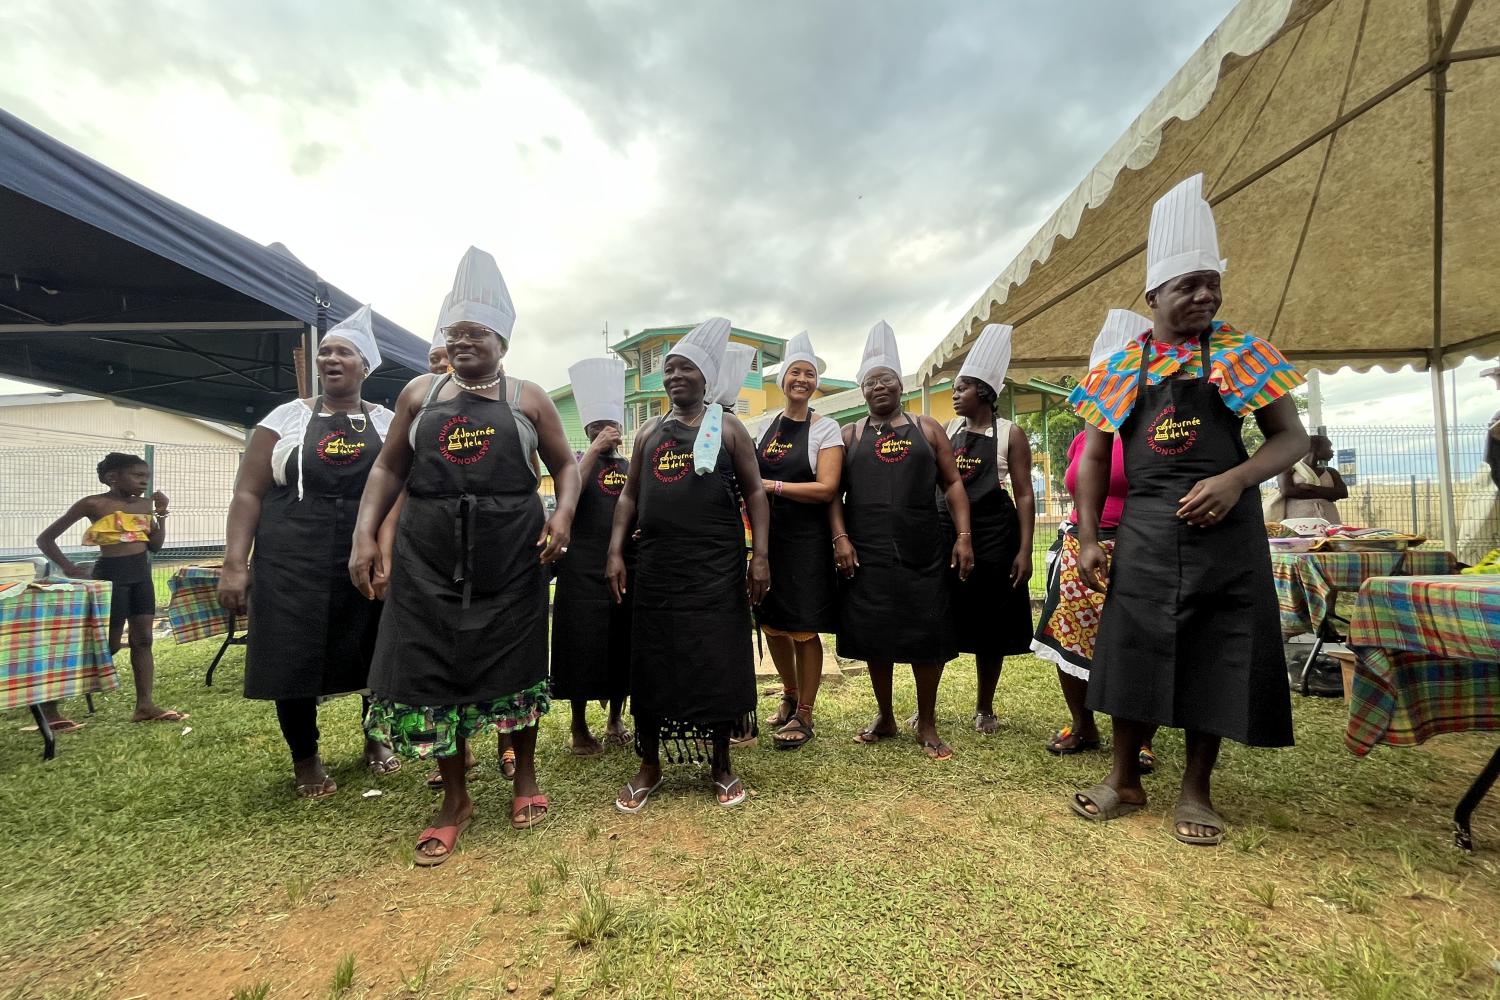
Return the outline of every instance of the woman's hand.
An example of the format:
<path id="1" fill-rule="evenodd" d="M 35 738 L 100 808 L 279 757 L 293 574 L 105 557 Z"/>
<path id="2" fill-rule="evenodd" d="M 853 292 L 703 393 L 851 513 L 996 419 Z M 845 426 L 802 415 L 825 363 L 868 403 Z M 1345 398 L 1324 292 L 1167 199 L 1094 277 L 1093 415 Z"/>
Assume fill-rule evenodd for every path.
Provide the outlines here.
<path id="1" fill-rule="evenodd" d="M 768 558 L 763 555 L 751 555 L 747 570 L 747 588 L 752 605 L 759 605 L 769 591 L 771 583 Z"/>
<path id="2" fill-rule="evenodd" d="M 852 577 L 859 565 L 857 553 L 848 536 L 844 535 L 834 542 L 834 560 L 837 571 L 847 579 Z"/>
<path id="3" fill-rule="evenodd" d="M 974 565 L 974 559 L 971 535 L 967 533 L 958 534 L 952 550 L 950 562 L 950 568 L 957 568 L 960 581 L 966 581 L 971 573 Z"/>
<path id="4" fill-rule="evenodd" d="M 1178 517 L 1198 527 L 1209 527 L 1219 523 L 1229 514 L 1242 497 L 1246 488 L 1240 477 L 1231 471 L 1198 482 L 1180 501 L 1182 505 L 1177 512 Z"/>
<path id="5" fill-rule="evenodd" d="M 605 576 L 616 604 L 621 604 L 626 593 L 627 575 L 623 556 L 617 553 L 612 552 L 607 556 Z"/>
<path id="6" fill-rule="evenodd" d="M 379 566 L 375 568 L 372 583 L 374 599 L 384 601 L 389 587 L 391 566 L 389 560 L 383 556 Z"/>
<path id="7" fill-rule="evenodd" d="M 376 599 L 375 581 L 387 575 L 383 557 L 377 540 L 357 532 L 354 537 L 349 564 L 350 578 L 355 587 L 368 599 Z"/>
<path id="8" fill-rule="evenodd" d="M 168 513 L 169 499 L 166 494 L 160 491 L 155 491 L 152 497 L 156 515 L 163 515 Z"/>
<path id="9" fill-rule="evenodd" d="M 1106 592 L 1108 583 L 1109 559 L 1102 546 L 1096 543 L 1082 543 L 1078 557 L 1077 567 L 1080 580 L 1089 588 L 1100 593 Z"/>
<path id="10" fill-rule="evenodd" d="M 1028 582 L 1033 572 L 1032 554 L 1028 549 L 1019 552 L 1013 561 L 1010 573 L 1010 581 L 1013 588 L 1019 589 Z"/>
<path id="11" fill-rule="evenodd" d="M 247 604 L 247 596 L 250 583 L 250 572 L 247 566 L 236 567 L 226 566 L 221 570 L 218 592 L 218 600 L 222 607 L 236 614 L 243 614 Z"/>
<path id="12" fill-rule="evenodd" d="M 544 565 L 550 563 L 566 553 L 570 541 L 572 514 L 555 511 L 547 521 L 536 543 L 537 547 L 542 549 L 540 560 Z"/>
<path id="13" fill-rule="evenodd" d="M 623 440 L 621 430 L 613 424 L 608 424 L 599 432 L 589 445 L 589 449 L 594 451 L 596 455 L 608 454 L 611 450 L 620 447 Z"/>

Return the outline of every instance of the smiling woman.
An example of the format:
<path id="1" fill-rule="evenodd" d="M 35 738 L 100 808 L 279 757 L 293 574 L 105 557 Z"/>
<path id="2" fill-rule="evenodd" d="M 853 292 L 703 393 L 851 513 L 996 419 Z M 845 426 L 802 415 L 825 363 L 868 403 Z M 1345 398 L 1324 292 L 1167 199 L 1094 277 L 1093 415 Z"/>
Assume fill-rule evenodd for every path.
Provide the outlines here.
<path id="1" fill-rule="evenodd" d="M 315 361 L 323 393 L 310 400 L 295 400 L 272 411 L 255 430 L 238 474 L 228 516 L 224 566 L 220 579 L 219 602 L 237 613 L 249 608 L 256 625 L 249 638 L 245 676 L 245 697 L 275 701 L 278 722 L 292 757 L 298 797 L 323 798 L 337 791 L 319 756 L 318 699 L 365 690 L 382 604 L 365 599 L 348 580 L 347 567 L 358 500 L 390 426 L 392 413 L 359 398 L 365 377 L 381 360 L 373 335 L 368 304 L 324 335 Z M 401 766 L 389 750 L 367 739 L 364 758 L 373 774 L 393 773 Z M 248 560 L 254 548 L 254 585 Z"/>
<path id="2" fill-rule="evenodd" d="M 411 758 L 437 758 L 445 798 L 434 822 L 416 840 L 416 861 L 421 866 L 444 864 L 473 815 L 465 768 L 468 740 L 485 731 L 512 733 L 516 762 L 511 824 L 526 829 L 546 821 L 550 803 L 538 789 L 534 763 L 536 724 L 550 708 L 547 679 L 547 564 L 566 552 L 580 485 L 577 470 L 555 406 L 537 386 L 503 373 L 516 313 L 499 270 L 491 255 L 471 247 L 460 264 L 442 323 L 452 374 L 419 376 L 401 393 L 390 435 L 361 500 L 349 572 L 356 585 L 370 597 L 385 571 L 377 531 L 405 481 L 407 492 L 389 572 L 390 585 L 370 677 L 372 704 L 365 723 L 371 737 Z M 556 485 L 557 509 L 547 517 L 538 494 L 532 452 L 539 451 Z"/>

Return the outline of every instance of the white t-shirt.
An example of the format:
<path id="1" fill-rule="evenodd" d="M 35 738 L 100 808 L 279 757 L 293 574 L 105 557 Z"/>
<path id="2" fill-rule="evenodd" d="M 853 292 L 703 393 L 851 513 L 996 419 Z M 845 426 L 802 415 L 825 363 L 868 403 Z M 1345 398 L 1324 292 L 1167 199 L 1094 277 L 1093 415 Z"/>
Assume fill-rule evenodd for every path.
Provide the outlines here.
<path id="1" fill-rule="evenodd" d="M 287 462 L 292 455 L 299 452 L 307 426 L 312 416 L 310 404 L 300 399 L 296 399 L 275 408 L 256 425 L 270 431 L 278 436 L 271 453 L 271 470 L 274 483 L 285 486 Z M 383 442 L 395 413 L 377 404 L 367 404 L 371 421 L 379 437 Z M 299 464 L 299 500 L 301 491 L 301 472 Z"/>
<path id="2" fill-rule="evenodd" d="M 833 419 L 814 412 L 810 416 L 810 425 L 808 429 L 808 458 L 811 470 L 816 475 L 819 456 L 822 450 L 831 447 L 843 447 L 842 434 L 842 427 Z M 778 422 L 783 414 L 779 411 L 765 423 L 757 438 L 768 428 Z"/>

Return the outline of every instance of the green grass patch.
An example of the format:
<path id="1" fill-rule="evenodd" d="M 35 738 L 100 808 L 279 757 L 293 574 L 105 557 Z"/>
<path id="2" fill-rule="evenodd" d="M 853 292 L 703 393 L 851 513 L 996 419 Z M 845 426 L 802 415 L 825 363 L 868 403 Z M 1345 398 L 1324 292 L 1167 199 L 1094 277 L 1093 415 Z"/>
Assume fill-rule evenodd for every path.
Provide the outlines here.
<path id="1" fill-rule="evenodd" d="M 1414 750 L 1383 749 L 1359 761 L 1342 748 L 1342 704 L 1296 699 L 1297 747 L 1273 752 L 1226 746 L 1215 797 L 1231 828 L 1220 850 L 1178 846 L 1167 830 L 1184 753 L 1180 733 L 1163 733 L 1147 810 L 1111 825 L 1083 824 L 1066 809 L 1068 791 L 1095 782 L 1109 767 L 1104 753 L 1056 759 L 1042 745 L 1065 718 L 1053 671 L 1028 657 L 1009 660 L 999 694 L 1003 728 L 990 738 L 972 732 L 974 669 L 966 657 L 950 666 L 939 701 L 940 724 L 956 758 L 930 764 L 910 739 L 857 747 L 850 736 L 874 711 L 867 683 L 858 676 L 820 696 L 815 741 L 797 753 L 749 746 L 734 757 L 753 797 L 735 811 L 717 807 L 705 770 L 676 766 L 641 816 L 618 815 L 611 802 L 636 765 L 625 750 L 586 760 L 568 755 L 566 705 L 543 722 L 540 779 L 555 808 L 547 825 L 522 834 L 508 826 L 510 792 L 487 739 L 473 783 L 477 817 L 452 860 L 436 870 L 414 869 L 412 846 L 436 807 L 423 764 L 377 779 L 362 764 L 357 699 L 339 699 L 320 710 L 324 754 L 340 791 L 326 802 L 297 801 L 272 706 L 239 697 L 243 649 L 230 650 L 211 689 L 201 679 L 216 640 L 183 647 L 158 643 L 160 703 L 192 712 L 187 724 L 130 724 L 128 653 L 119 658 L 127 689 L 96 699 L 100 712 L 45 765 L 26 712 L 0 715 L 0 804 L 11 863 L 0 870 L 0 997 L 492 997 L 613 995 L 635 997 L 1212 996 L 1489 997 L 1500 988 L 1491 964 L 1500 948 L 1500 803 L 1487 802 L 1476 818 L 1477 855 L 1455 853 L 1446 828 L 1453 805 L 1494 741 L 1451 736 Z M 915 704 L 908 677 L 896 689 L 902 716 Z"/>

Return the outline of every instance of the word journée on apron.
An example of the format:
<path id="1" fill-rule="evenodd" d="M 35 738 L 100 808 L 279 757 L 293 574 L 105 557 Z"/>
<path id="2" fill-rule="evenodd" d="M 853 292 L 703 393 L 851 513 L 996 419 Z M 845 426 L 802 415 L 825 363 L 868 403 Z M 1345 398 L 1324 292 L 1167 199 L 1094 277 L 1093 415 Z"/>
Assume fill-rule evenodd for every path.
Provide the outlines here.
<path id="1" fill-rule="evenodd" d="M 447 400 L 436 399 L 450 375 L 435 379 L 419 415 L 417 435 L 429 446 L 415 449 L 407 490 L 416 497 L 457 499 L 452 525 L 451 548 L 453 555 L 452 582 L 463 587 L 463 606 L 468 608 L 473 592 L 490 593 L 504 588 L 507 560 L 493 558 L 493 553 L 529 550 L 536 534 L 526 519 L 479 518 L 480 500 L 488 497 L 518 499 L 535 492 L 535 473 L 520 443 L 520 434 L 508 397 L 512 380 L 503 378 L 497 400 L 462 389 Z M 486 558 L 475 561 L 475 551 L 485 553 Z"/>

